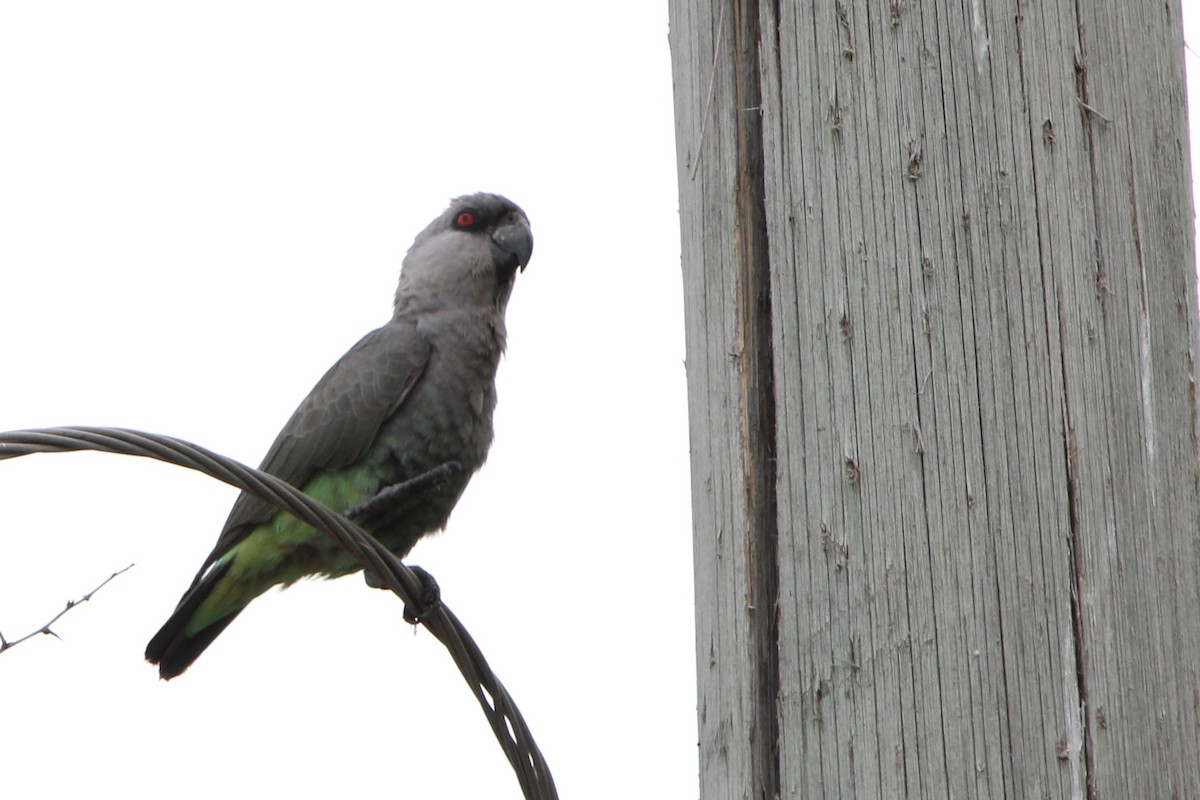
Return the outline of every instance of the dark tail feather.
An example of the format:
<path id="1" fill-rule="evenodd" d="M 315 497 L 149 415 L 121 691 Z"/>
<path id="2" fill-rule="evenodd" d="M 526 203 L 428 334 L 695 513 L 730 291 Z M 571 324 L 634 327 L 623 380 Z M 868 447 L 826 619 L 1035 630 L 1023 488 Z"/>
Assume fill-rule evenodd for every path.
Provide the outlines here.
<path id="1" fill-rule="evenodd" d="M 145 656 L 148 661 L 159 666 L 160 677 L 166 681 L 183 673 L 236 617 L 241 609 L 235 611 L 196 633 L 188 635 L 186 629 L 193 615 L 228 570 L 233 561 L 227 561 L 199 579 L 181 600 L 174 613 L 147 645 Z"/>

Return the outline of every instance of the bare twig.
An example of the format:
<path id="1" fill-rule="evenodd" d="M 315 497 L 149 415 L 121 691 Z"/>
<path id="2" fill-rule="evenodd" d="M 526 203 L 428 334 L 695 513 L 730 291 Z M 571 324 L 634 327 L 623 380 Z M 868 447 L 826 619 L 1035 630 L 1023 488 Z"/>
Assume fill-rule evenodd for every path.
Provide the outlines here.
<path id="1" fill-rule="evenodd" d="M 53 625 L 67 613 L 77 606 L 90 600 L 93 595 L 115 578 L 132 568 L 135 564 L 131 564 L 113 573 L 92 590 L 76 600 L 68 600 L 64 608 L 60 612 L 38 629 L 12 641 L 6 640 L 2 633 L 0 633 L 0 653 L 18 645 L 38 635 L 48 635 L 60 638 L 52 629 Z"/>

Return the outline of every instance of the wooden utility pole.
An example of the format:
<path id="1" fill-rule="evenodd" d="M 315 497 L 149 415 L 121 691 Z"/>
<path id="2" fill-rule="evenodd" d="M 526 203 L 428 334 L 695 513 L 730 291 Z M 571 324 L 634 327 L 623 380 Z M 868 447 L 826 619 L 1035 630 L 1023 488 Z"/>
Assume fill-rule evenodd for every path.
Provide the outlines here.
<path id="1" fill-rule="evenodd" d="M 685 287 L 695 532 L 701 786 L 703 798 L 1179 798 L 1200 796 L 1200 478 L 1196 403 L 1197 311 L 1179 2 L 976 0 L 954 3 L 926 0 L 670 0 Z"/>

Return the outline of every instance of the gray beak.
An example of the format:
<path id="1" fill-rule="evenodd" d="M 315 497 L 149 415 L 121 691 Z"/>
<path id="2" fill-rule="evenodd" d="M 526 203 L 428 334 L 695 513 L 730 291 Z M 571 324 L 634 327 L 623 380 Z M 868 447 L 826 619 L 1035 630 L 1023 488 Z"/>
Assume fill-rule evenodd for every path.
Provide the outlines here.
<path id="1" fill-rule="evenodd" d="M 523 217 L 513 216 L 495 229 L 491 237 L 493 241 L 499 248 L 512 256 L 522 271 L 529 262 L 533 247 L 532 234 L 528 223 Z"/>

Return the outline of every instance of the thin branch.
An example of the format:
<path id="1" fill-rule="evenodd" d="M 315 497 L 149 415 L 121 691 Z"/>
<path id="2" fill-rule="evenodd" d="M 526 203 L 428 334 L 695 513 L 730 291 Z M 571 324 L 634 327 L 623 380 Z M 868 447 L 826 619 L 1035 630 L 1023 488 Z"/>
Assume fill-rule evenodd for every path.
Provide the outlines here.
<path id="1" fill-rule="evenodd" d="M 132 568 L 135 564 L 131 564 L 113 573 L 92 590 L 76 600 L 68 600 L 64 608 L 59 613 L 38 629 L 12 641 L 7 641 L 1 632 L 0 635 L 0 653 L 18 645 L 38 635 L 48 635 L 60 638 L 52 629 L 53 625 L 67 613 L 80 604 L 90 601 L 92 596 L 114 579 Z"/>

